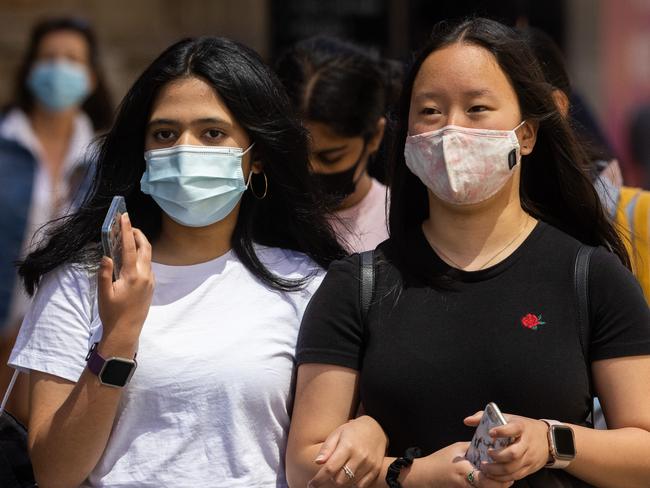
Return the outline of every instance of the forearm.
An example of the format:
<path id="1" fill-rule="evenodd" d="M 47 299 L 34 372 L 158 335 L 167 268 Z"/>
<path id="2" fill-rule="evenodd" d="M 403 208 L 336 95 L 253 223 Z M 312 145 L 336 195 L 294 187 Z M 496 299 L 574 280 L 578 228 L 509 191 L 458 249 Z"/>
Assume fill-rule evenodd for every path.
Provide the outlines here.
<path id="1" fill-rule="evenodd" d="M 45 488 L 62 487 L 76 487 L 84 481 L 98 462 L 106 447 L 112 428 L 123 389 L 103 386 L 95 375 L 86 369 L 66 400 L 49 419 L 44 420 L 30 431 L 30 454 L 36 478 L 40 486 Z M 100 351 L 104 357 L 111 356 L 133 357 L 136 346 L 108 347 L 100 345 Z"/>
<path id="2" fill-rule="evenodd" d="M 322 466 L 316 463 L 315 459 L 320 450 L 322 443 L 306 446 L 298 453 L 290 454 L 287 466 L 287 475 L 288 483 L 291 488 L 305 487 L 321 468 Z M 403 468 L 400 473 L 398 480 L 403 488 L 425 488 L 430 486 L 436 481 L 433 478 L 431 456 L 426 458 L 416 459 L 411 467 Z M 380 474 L 368 488 L 387 488 L 387 484 L 385 480 L 389 466 L 397 459 L 394 457 L 384 457 Z"/>
<path id="3" fill-rule="evenodd" d="M 596 430 L 578 426 L 573 426 L 575 437 L 577 457 L 566 469 L 569 473 L 600 488 L 604 488 L 625 486 L 630 488 L 639 487 L 647 487 L 650 476 L 650 432 L 639 428 L 626 428 L 611 430 Z"/>

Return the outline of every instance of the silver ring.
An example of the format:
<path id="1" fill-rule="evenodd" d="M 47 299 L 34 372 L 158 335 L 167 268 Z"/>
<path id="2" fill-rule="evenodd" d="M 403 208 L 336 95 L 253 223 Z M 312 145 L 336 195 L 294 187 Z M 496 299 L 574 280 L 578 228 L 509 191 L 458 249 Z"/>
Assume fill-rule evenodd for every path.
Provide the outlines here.
<path id="1" fill-rule="evenodd" d="M 473 473 L 478 472 L 478 470 L 474 469 L 466 474 L 466 479 L 470 486 L 474 487 L 478 485 L 475 484 L 476 480 Z"/>
<path id="2" fill-rule="evenodd" d="M 354 472 L 346 465 L 343 466 L 342 469 L 349 480 L 351 480 L 355 478 L 355 476 Z"/>

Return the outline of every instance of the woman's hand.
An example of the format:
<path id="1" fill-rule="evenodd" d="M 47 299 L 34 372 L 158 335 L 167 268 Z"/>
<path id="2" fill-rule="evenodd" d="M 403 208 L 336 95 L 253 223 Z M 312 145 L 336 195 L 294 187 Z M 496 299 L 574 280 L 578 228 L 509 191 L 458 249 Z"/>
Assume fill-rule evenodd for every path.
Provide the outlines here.
<path id="1" fill-rule="evenodd" d="M 416 459 L 413 465 L 417 464 L 418 480 L 425 478 L 428 483 L 423 484 L 415 482 L 413 485 L 446 488 L 509 488 L 514 481 L 500 481 L 488 478 L 485 474 L 475 468 L 465 457 L 470 442 L 458 442 L 435 452 L 428 456 Z M 468 479 L 470 472 L 472 481 Z"/>
<path id="2" fill-rule="evenodd" d="M 493 438 L 504 437 L 514 438 L 514 442 L 507 447 L 500 450 L 489 449 L 488 453 L 493 461 L 492 463 L 482 463 L 481 472 L 494 481 L 512 481 L 521 479 L 543 468 L 548 461 L 549 453 L 547 433 L 549 427 L 544 421 L 506 414 L 507 425 L 493 428 L 489 433 Z M 478 426 L 483 412 L 478 412 L 464 420 L 465 424 L 469 426 Z"/>
<path id="3" fill-rule="evenodd" d="M 308 485 L 311 488 L 353 486 L 364 488 L 370 485 L 379 475 L 385 455 L 388 440 L 380 425 L 372 418 L 368 416 L 362 416 L 344 423 L 330 434 L 322 445 L 315 462 L 323 465 Z M 347 475 L 345 467 L 349 470 Z"/>
<path id="4" fill-rule="evenodd" d="M 103 257 L 98 276 L 98 301 L 99 313 L 103 327 L 103 333 L 102 342 L 110 341 L 122 344 L 137 342 L 141 329 L 149 310 L 154 288 L 154 277 L 151 266 L 151 246 L 143 233 L 139 230 L 132 227 L 127 213 L 123 214 L 120 222 L 122 234 L 122 267 L 118 279 L 113 283 L 113 261 L 107 257 Z"/>

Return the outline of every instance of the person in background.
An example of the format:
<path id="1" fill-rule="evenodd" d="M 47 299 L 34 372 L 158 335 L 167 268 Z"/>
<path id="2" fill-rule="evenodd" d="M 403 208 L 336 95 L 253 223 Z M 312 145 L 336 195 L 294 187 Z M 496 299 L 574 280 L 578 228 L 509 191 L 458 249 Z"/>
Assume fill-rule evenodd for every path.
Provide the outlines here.
<path id="1" fill-rule="evenodd" d="M 551 85 L 553 97 L 560 112 L 574 124 L 576 131 L 588 154 L 592 165 L 589 171 L 609 217 L 616 223 L 618 231 L 622 234 L 632 265 L 632 270 L 640 283 L 647 301 L 650 305 L 650 192 L 624 185 L 618 162 L 611 154 L 604 144 L 598 143 L 603 137 L 598 137 L 599 131 L 595 131 L 596 136 L 589 136 L 593 131 L 588 131 L 574 119 L 570 100 L 573 92 L 563 56 L 557 44 L 544 32 L 536 28 L 529 27 L 519 31 L 534 53 L 542 68 L 546 81 Z M 638 142 L 643 138 L 637 137 Z"/>
<path id="2" fill-rule="evenodd" d="M 643 171 L 644 177 L 644 189 L 650 189 L 650 99 L 635 110 L 630 118 L 629 129 L 629 140 L 631 152 L 636 164 L 640 165 Z"/>
<path id="3" fill-rule="evenodd" d="M 307 133 L 296 118 L 278 80 L 253 50 L 225 38 L 184 39 L 165 50 L 141 75 L 126 95 L 112 128 L 101 144 L 91 191 L 78 210 L 52 229 L 49 241 L 28 256 L 18 269 L 29 293 L 38 289 L 10 357 L 10 365 L 29 374 L 30 398 L 29 446 L 36 478 L 42 486 L 203 487 L 286 487 L 282 462 L 289 424 L 295 344 L 302 314 L 330 261 L 344 256 L 313 190 L 309 169 Z M 122 269 L 113 282 L 113 260 L 101 257 L 100 228 L 115 194 L 124 195 L 128 213 L 122 216 Z"/>
<path id="4" fill-rule="evenodd" d="M 65 17 L 44 20 L 33 28 L 25 56 L 17 74 L 14 98 L 4 110 L 0 119 L 0 195 L 0 262 L 0 392 L 4 392 L 10 373 L 5 365 L 19 326 L 30 302 L 19 283 L 14 263 L 25 256 L 39 238 L 36 233 L 46 222 L 64 215 L 87 185 L 86 175 L 88 166 L 87 149 L 96 133 L 109 127 L 112 117 L 112 104 L 103 79 L 96 37 L 90 25 L 81 19 Z M 13 395 L 14 400 L 20 397 L 22 389 L 19 384 Z M 24 419 L 24 411 L 15 413 Z"/>
<path id="5" fill-rule="evenodd" d="M 416 487 L 565 487 L 608 486 L 646 487 L 650 478 L 650 312 L 633 274 L 624 245 L 602 206 L 586 170 L 590 161 L 558 107 L 533 53 L 515 30 L 489 19 L 439 23 L 407 73 L 398 112 L 391 166 L 390 238 L 374 251 L 374 296 L 363 309 L 361 284 L 367 283 L 357 254 L 332 264 L 303 317 L 296 355 L 298 366 L 295 403 L 287 451 L 287 473 L 291 486 L 367 486 Z M 464 456 L 487 403 L 497 402 L 508 423 L 490 430 L 490 437 L 511 439 L 507 448 L 487 450 L 492 461 L 473 465 Z M 348 436 L 332 450 L 328 440 L 343 425 L 355 425 L 358 402 L 376 423 L 374 431 Z M 601 399 L 610 430 L 591 429 L 587 420 L 594 390 Z M 585 289 L 576 285 L 576 263 L 584 252 L 590 252 L 584 306 L 579 307 Z M 323 465 L 317 462 L 326 452 L 329 458 Z M 367 466 L 381 466 L 378 475 Z"/>
<path id="6" fill-rule="evenodd" d="M 396 91 L 396 65 L 384 61 L 353 44 L 329 37 L 315 37 L 299 42 L 281 56 L 276 65 L 276 70 L 304 124 L 311 134 L 311 166 L 318 185 L 335 209 L 332 223 L 343 245 L 352 253 L 372 249 L 388 237 L 387 222 L 387 188 L 368 173 L 369 165 L 380 149 L 386 126 L 386 113 Z"/>

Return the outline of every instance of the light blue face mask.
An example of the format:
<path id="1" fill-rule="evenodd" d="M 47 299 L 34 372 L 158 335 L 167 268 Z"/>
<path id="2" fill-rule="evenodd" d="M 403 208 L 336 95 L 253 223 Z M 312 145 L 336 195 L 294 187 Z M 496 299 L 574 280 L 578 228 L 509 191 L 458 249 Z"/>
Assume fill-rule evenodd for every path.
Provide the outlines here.
<path id="1" fill-rule="evenodd" d="M 204 227 L 224 219 L 235 207 L 240 200 L 250 181 L 251 173 L 245 183 L 242 167 L 242 158 L 255 144 L 251 144 L 244 152 L 241 148 L 226 147 L 181 145 L 145 152 L 146 169 L 141 179 L 141 189 L 143 193 L 150 195 L 168 216 L 181 225 L 192 227 Z"/>
<path id="2" fill-rule="evenodd" d="M 27 84 L 30 90 L 40 103 L 52 111 L 61 111 L 82 103 L 89 93 L 90 85 L 85 67 L 80 64 L 64 60 L 57 60 L 53 61 L 40 61 L 33 67 L 27 80 Z"/>

